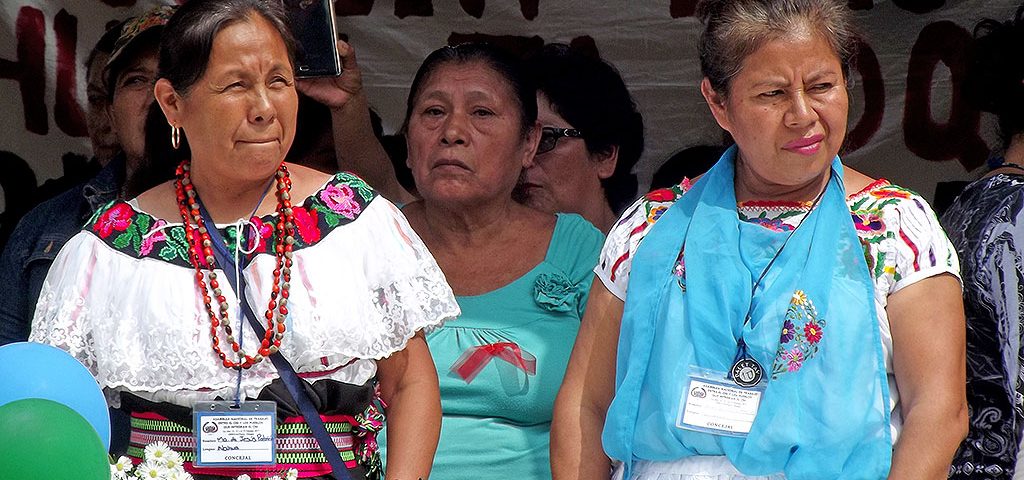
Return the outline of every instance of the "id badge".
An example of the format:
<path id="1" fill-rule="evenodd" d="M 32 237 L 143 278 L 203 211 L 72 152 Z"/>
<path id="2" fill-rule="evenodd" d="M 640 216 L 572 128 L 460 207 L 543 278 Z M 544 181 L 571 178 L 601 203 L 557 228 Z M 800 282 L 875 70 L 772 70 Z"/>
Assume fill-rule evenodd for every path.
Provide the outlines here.
<path id="1" fill-rule="evenodd" d="M 276 464 L 276 403 L 272 401 L 253 401 L 241 402 L 237 407 L 233 401 L 199 401 L 193 407 L 194 432 L 196 439 L 195 465 L 202 467 L 223 467 L 272 466 Z"/>
<path id="2" fill-rule="evenodd" d="M 765 388 L 764 384 L 751 387 L 743 387 L 727 378 L 727 373 L 691 367 L 691 372 L 680 399 L 676 422 L 678 428 L 726 436 L 744 436 L 749 432 L 756 417 Z"/>

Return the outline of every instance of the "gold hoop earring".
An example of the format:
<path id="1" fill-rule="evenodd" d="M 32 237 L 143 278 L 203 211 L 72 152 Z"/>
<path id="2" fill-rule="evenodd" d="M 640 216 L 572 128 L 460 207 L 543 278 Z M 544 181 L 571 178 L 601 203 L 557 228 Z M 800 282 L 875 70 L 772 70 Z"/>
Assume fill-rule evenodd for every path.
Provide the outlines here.
<path id="1" fill-rule="evenodd" d="M 180 147 L 180 127 L 171 124 L 171 142 L 172 148 L 177 149 Z"/>

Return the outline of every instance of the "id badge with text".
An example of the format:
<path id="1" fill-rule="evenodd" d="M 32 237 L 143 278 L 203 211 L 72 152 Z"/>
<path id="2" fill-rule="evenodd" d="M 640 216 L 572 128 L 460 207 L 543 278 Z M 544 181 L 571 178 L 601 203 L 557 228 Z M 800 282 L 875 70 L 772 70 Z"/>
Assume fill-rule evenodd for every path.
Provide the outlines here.
<path id="1" fill-rule="evenodd" d="M 242 402 L 236 406 L 234 401 L 199 401 L 193 406 L 194 433 L 196 437 L 196 466 L 209 467 L 271 466 L 276 465 L 276 403 L 272 401 L 252 401 Z"/>
<path id="2" fill-rule="evenodd" d="M 676 421 L 676 427 L 685 429 L 726 436 L 744 436 L 749 432 L 756 417 L 765 388 L 764 384 L 751 387 L 742 387 L 727 378 L 727 373 L 692 367 L 681 396 Z"/>

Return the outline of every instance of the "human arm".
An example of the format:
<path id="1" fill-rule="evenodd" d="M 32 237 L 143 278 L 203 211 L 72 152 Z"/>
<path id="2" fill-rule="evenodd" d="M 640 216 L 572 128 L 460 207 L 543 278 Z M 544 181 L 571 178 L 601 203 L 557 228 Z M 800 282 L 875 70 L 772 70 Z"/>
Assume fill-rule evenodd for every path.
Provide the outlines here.
<path id="1" fill-rule="evenodd" d="M 893 368 L 899 390 L 903 428 L 894 450 L 889 479 L 946 479 L 952 456 L 967 432 L 967 409 L 965 389 L 965 324 L 960 286 L 956 278 L 948 273 L 923 279 L 890 295 L 886 307 L 893 339 Z"/>
<path id="2" fill-rule="evenodd" d="M 403 204 L 412 202 L 416 198 L 403 188 L 398 180 L 391 161 L 380 142 L 374 134 L 370 119 L 369 107 L 361 79 L 361 72 L 357 63 L 354 50 L 348 43 L 338 39 L 337 44 L 343 72 L 339 77 L 304 79 L 297 84 L 300 91 L 331 109 L 334 140 L 339 169 L 352 171 L 359 175 L 377 191 L 394 203 Z"/>
<path id="3" fill-rule="evenodd" d="M 599 278 L 595 277 L 579 332 L 569 362 L 563 382 L 555 401 L 551 431 L 550 457 L 553 479 L 609 479 L 610 461 L 603 451 L 601 435 L 607 410 L 614 394 L 614 377 L 619 330 L 624 303 L 609 291 Z"/>
<path id="4" fill-rule="evenodd" d="M 441 411 L 438 381 L 433 362 L 422 331 L 411 338 L 404 349 L 378 361 L 378 375 L 382 399 L 387 406 L 387 459 L 386 480 L 412 480 L 428 478 L 440 433 Z"/>

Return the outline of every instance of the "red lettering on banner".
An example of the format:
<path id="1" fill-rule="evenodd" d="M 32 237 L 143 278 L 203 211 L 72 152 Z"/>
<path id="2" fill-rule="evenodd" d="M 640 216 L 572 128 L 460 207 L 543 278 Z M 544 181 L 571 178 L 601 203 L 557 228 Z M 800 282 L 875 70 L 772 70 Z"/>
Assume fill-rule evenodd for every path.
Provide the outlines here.
<path id="1" fill-rule="evenodd" d="M 77 19 L 62 8 L 54 18 L 54 27 L 57 45 L 56 88 L 54 116 L 57 127 L 72 137 L 87 136 L 88 132 L 86 126 L 85 114 L 77 100 L 76 50 L 77 40 Z"/>
<path id="2" fill-rule="evenodd" d="M 25 119 L 25 128 L 32 133 L 43 135 L 48 134 L 48 121 L 44 94 L 46 86 L 45 55 L 45 20 L 41 10 L 26 6 L 20 9 L 15 25 L 16 49 L 17 61 L 0 59 L 0 78 L 16 80 L 19 84 Z"/>
<path id="3" fill-rule="evenodd" d="M 940 21 L 926 26 L 920 33 L 912 49 L 908 67 L 903 125 L 905 143 L 910 151 L 926 160 L 941 161 L 957 158 L 968 171 L 983 165 L 988 154 L 988 148 L 979 134 L 980 112 L 969 104 L 960 92 L 966 69 L 966 49 L 972 36 L 963 28 L 950 21 Z M 931 105 L 932 83 L 936 66 L 941 61 L 949 69 L 951 78 L 950 117 L 945 123 L 938 123 L 932 118 Z"/>
<path id="4" fill-rule="evenodd" d="M 879 63 L 876 54 L 869 44 L 861 40 L 858 44 L 857 56 L 854 61 L 857 71 L 860 75 L 864 101 L 864 111 L 856 124 L 850 131 L 846 138 L 845 153 L 853 152 L 868 143 L 881 126 L 885 108 L 885 89 Z"/>
<path id="5" fill-rule="evenodd" d="M 696 10 L 697 0 L 672 0 L 670 6 L 670 12 L 671 18 L 689 17 L 694 16 Z"/>

